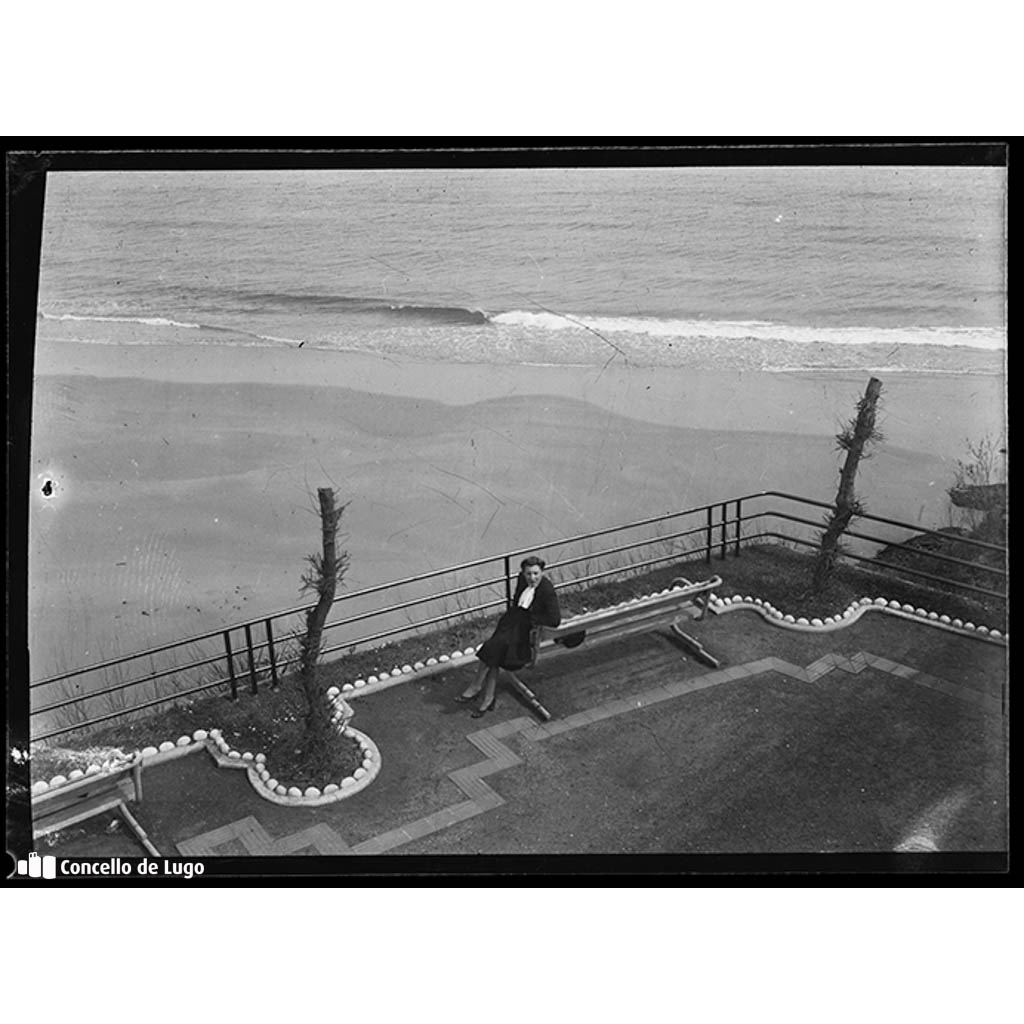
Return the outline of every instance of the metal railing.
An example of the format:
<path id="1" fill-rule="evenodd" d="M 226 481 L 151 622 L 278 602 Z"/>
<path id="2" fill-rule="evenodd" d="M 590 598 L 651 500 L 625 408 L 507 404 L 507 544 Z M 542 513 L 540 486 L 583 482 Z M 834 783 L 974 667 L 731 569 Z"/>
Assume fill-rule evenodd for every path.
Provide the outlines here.
<path id="1" fill-rule="evenodd" d="M 515 560 L 530 552 L 556 553 L 548 568 L 564 570 L 583 564 L 583 573 L 560 577 L 559 587 L 578 589 L 606 578 L 633 574 L 662 564 L 702 556 L 706 562 L 740 555 L 743 545 L 762 540 L 782 541 L 804 547 L 817 547 L 818 541 L 805 535 L 812 530 L 819 535 L 824 523 L 789 511 L 756 507 L 770 498 L 828 511 L 833 508 L 828 503 L 780 491 L 762 491 L 510 551 L 339 595 L 334 600 L 334 609 L 357 609 L 368 599 L 491 567 L 502 570 L 464 584 L 433 589 L 415 597 L 356 612 L 326 623 L 324 631 L 333 641 L 322 649 L 322 656 L 359 648 L 459 618 L 471 618 L 511 603 Z M 34 699 L 30 717 L 36 720 L 61 712 L 73 721 L 52 723 L 32 739 L 47 739 L 219 688 L 235 700 L 245 683 L 252 694 L 258 693 L 262 681 L 276 688 L 285 669 L 299 662 L 299 655 L 288 650 L 302 630 L 301 619 L 311 606 L 302 605 L 30 682 Z M 848 529 L 844 536 L 872 545 L 912 551 L 917 557 L 986 574 L 991 584 L 985 587 L 847 550 L 842 557 L 1005 602 L 1006 548 L 863 512 L 856 520 L 895 529 L 900 534 L 940 536 L 979 554 L 1000 554 L 1000 567 L 907 545 L 905 540 Z M 587 548 L 594 540 L 653 528 L 660 532 L 595 551 Z M 149 661 L 150 672 L 108 684 L 106 673 Z M 382 629 L 336 641 L 332 638 L 347 627 L 375 620 Z M 800 537 L 765 528 L 765 520 L 795 524 L 805 532 Z M 144 686 L 153 688 L 153 696 L 116 707 L 115 694 L 145 695 Z M 88 704 L 106 697 L 114 710 L 90 716 Z M 414 620 L 407 613 L 430 605 L 441 606 L 441 613 Z M 662 533 L 666 524 L 687 518 L 699 523 L 674 532 Z M 478 601 L 449 610 L 445 602 L 475 594 Z M 199 672 L 217 666 L 217 677 L 197 683 Z M 204 647 L 217 649 L 186 661 L 186 652 Z M 177 684 L 159 694 L 157 683 L 172 676 Z M 668 551 L 654 557 L 634 557 L 660 545 Z M 170 664 L 156 669 L 156 657 L 170 654 Z M 609 567 L 609 560 L 626 555 L 634 556 Z M 405 614 L 406 622 L 394 624 L 397 614 Z M 100 685 L 81 690 L 89 680 Z M 262 631 L 266 639 L 254 638 L 254 631 Z"/>

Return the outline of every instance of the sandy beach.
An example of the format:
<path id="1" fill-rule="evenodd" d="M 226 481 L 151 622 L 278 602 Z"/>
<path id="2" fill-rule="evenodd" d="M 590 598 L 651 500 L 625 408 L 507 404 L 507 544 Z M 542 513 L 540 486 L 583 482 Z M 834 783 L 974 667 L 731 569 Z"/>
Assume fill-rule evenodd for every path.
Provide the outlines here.
<path id="1" fill-rule="evenodd" d="M 36 347 L 30 536 L 30 645 L 33 678 L 298 604 L 303 558 L 319 544 L 310 497 L 318 486 L 333 486 L 349 506 L 342 524 L 353 559 L 346 586 L 355 589 L 489 555 L 762 489 L 788 490 L 825 501 L 834 496 L 838 465 L 833 435 L 862 393 L 869 375 L 699 372 L 664 369 L 439 364 L 307 349 L 95 344 L 42 341 Z M 930 526 L 947 522 L 945 491 L 966 441 L 1004 429 L 1003 379 L 996 376 L 894 374 L 884 378 L 883 443 L 861 470 L 858 487 L 872 512 Z"/>

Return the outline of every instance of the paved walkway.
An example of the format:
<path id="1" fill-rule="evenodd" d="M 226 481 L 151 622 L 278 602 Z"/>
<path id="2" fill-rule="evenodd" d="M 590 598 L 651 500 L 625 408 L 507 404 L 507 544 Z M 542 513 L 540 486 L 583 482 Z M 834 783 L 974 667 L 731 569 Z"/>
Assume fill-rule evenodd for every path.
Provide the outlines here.
<path id="1" fill-rule="evenodd" d="M 826 635 L 787 634 L 750 613 L 736 612 L 694 627 L 725 667 L 712 672 L 685 656 L 662 630 L 542 659 L 532 683 L 556 719 L 541 725 L 505 692 L 494 715 L 475 721 L 453 701 L 471 668 L 354 700 L 355 725 L 372 737 L 382 751 L 382 773 L 367 789 L 333 805 L 306 809 L 284 808 L 259 798 L 242 773 L 219 770 L 203 752 L 148 770 L 139 819 L 161 852 L 186 856 L 429 854 L 447 853 L 794 852 L 1005 849 L 1006 842 L 1005 732 L 1003 713 L 1005 650 L 914 623 L 874 618 Z"/>

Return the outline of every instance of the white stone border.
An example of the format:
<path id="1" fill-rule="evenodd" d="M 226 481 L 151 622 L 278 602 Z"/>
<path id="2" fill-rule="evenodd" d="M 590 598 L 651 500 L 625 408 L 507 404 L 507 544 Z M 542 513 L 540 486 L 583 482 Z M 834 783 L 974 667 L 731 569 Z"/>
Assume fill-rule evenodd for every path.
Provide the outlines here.
<path id="1" fill-rule="evenodd" d="M 238 759 L 236 751 L 229 751 L 227 762 L 221 757 L 215 755 L 215 759 L 221 767 L 245 767 L 250 783 L 259 796 L 273 803 L 288 806 L 320 806 L 344 799 L 366 788 L 378 775 L 382 763 L 379 750 L 376 745 L 367 735 L 349 726 L 341 731 L 342 736 L 355 740 L 363 751 L 362 765 L 339 783 L 328 784 L 322 791 L 316 787 L 310 786 L 303 791 L 296 786 L 289 787 L 275 779 L 265 761 L 253 762 Z M 223 754 L 223 747 L 216 753 Z"/>
<path id="2" fill-rule="evenodd" d="M 274 803 L 290 806 L 317 806 L 338 801 L 364 789 L 379 773 L 382 761 L 379 749 L 369 737 L 348 725 L 353 711 L 333 686 L 327 693 L 333 712 L 332 720 L 340 735 L 357 741 L 363 752 L 362 765 L 338 784 L 328 784 L 322 791 L 316 787 L 307 787 L 305 791 L 285 785 L 272 777 L 264 754 L 233 750 L 224 738 L 220 729 L 196 730 L 191 736 L 183 735 L 176 742 L 166 741 L 156 746 L 147 746 L 132 757 L 104 762 L 103 766 L 91 765 L 85 770 L 75 769 L 67 776 L 59 775 L 48 781 L 38 780 L 31 788 L 32 795 L 39 795 L 83 778 L 122 770 L 136 762 L 144 768 L 206 749 L 220 767 L 246 769 L 249 780 L 257 794 Z"/>
<path id="3" fill-rule="evenodd" d="M 873 599 L 865 597 L 853 603 L 839 615 L 822 618 L 795 617 L 782 612 L 769 603 L 758 598 L 736 595 L 722 599 L 713 593 L 708 607 L 717 615 L 736 610 L 751 610 L 757 612 L 770 624 L 795 631 L 819 633 L 832 631 L 850 626 L 868 612 L 878 612 L 926 624 L 949 632 L 1000 645 L 1008 645 L 1008 634 L 956 618 L 880 597 Z"/>

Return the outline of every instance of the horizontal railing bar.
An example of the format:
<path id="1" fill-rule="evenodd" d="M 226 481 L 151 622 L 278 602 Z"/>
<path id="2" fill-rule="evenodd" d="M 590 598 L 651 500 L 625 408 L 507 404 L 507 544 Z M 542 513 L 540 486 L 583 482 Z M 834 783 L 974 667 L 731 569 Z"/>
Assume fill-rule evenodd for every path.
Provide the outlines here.
<path id="1" fill-rule="evenodd" d="M 578 535 L 548 543 L 539 543 L 509 552 L 504 557 L 514 558 L 538 550 L 550 550 L 554 548 L 627 530 L 688 515 L 704 512 L 710 507 L 714 507 L 721 503 L 717 502 L 707 505 L 665 514 L 624 525 Z"/>
<path id="2" fill-rule="evenodd" d="M 125 716 L 147 708 L 170 702 L 191 694 L 205 691 L 221 685 L 227 685 L 230 680 L 223 679 L 159 698 L 79 723 L 75 725 L 43 733 L 31 738 L 32 742 L 37 742 L 71 732 L 80 731 L 100 723 Z"/>
<path id="3" fill-rule="evenodd" d="M 484 611 L 492 608 L 505 606 L 505 600 L 501 599 L 484 605 L 477 606 L 472 609 L 466 609 L 448 613 L 430 619 L 422 620 L 386 631 L 346 642 L 324 650 L 324 654 L 331 653 L 389 637 L 413 630 L 424 626 L 431 625 L 478 611 Z"/>
<path id="4" fill-rule="evenodd" d="M 216 663 L 224 659 L 224 655 L 220 654 L 195 662 L 191 662 L 185 665 L 179 665 L 150 675 L 114 685 L 108 688 L 92 691 L 88 694 L 80 697 L 101 695 L 159 679 L 172 675 Z M 39 687 L 48 684 L 45 682 L 30 683 L 30 689 Z M 55 704 L 47 707 L 56 707 L 63 705 Z"/>
<path id="5" fill-rule="evenodd" d="M 891 564 L 879 562 L 874 559 L 843 552 L 841 557 L 867 563 L 880 568 L 893 569 L 949 586 L 958 589 L 967 590 L 995 598 L 1005 602 L 1007 598 L 1005 594 L 938 576 L 925 572 Z M 748 542 L 763 537 L 772 537 L 792 543 L 815 548 L 819 546 L 816 542 L 806 540 L 775 532 L 766 531 L 747 538 Z"/>
<path id="6" fill-rule="evenodd" d="M 336 596 L 335 603 L 379 593 L 512 558 L 530 551 L 552 549 L 709 511 L 720 506 L 768 497 L 776 497 L 829 510 L 832 504 L 772 489 L 648 518 L 547 543 L 535 544 L 509 553 L 490 556 Z M 151 648 L 42 679 L 30 684 L 32 689 L 217 638 L 228 632 L 306 612 L 311 605 L 303 605 Z M 494 586 L 506 580 L 504 576 L 353 616 L 325 626 L 328 630 L 457 595 Z M 219 655 L 176 667 L 41 708 L 38 714 L 217 662 L 223 656 Z M 950 540 L 973 547 L 1007 554 L 1005 547 L 864 512 L 859 518 Z M 703 526 L 662 537 L 651 538 L 556 562 L 555 566 L 567 566 L 702 533 L 707 527 Z M 471 609 L 462 610 L 328 648 L 327 653 L 501 605 L 498 601 Z M 1005 570 L 966 561 L 950 556 L 908 547 L 903 543 L 886 541 L 855 531 L 847 531 L 850 535 L 869 542 L 902 548 L 941 561 L 976 569 L 1005 577 Z M 924 572 L 847 554 L 844 556 L 966 590 L 1005 600 L 1005 595 Z M 571 586 L 683 557 L 694 552 L 680 552 L 568 581 Z M 822 524 L 771 509 L 722 521 L 722 528 L 770 515 L 816 528 Z M 813 547 L 814 543 L 766 531 L 744 541 L 770 536 Z M 269 640 L 254 645 L 254 653 L 271 647 Z M 298 658 L 283 663 L 293 664 Z"/>
<path id="7" fill-rule="evenodd" d="M 597 559 L 637 548 L 650 546 L 706 532 L 706 526 L 702 526 L 690 530 L 636 542 L 618 547 L 607 549 L 601 551 L 551 563 L 547 568 L 557 568 Z"/>
<path id="8" fill-rule="evenodd" d="M 991 573 L 996 575 L 1007 576 L 1006 570 L 914 547 L 902 542 L 884 540 L 847 528 L 844 532 L 844 536 L 850 536 L 888 547 L 896 547 L 941 561 Z M 761 516 L 772 516 L 807 525 L 820 531 L 822 524 L 791 514 L 769 510 L 744 517 L 742 521 L 750 521 Z M 953 535 L 939 533 L 946 539 L 961 540 Z"/>
<path id="9" fill-rule="evenodd" d="M 948 538 L 953 535 L 941 531 L 880 516 L 868 512 L 858 513 L 858 518 L 866 519 L 899 527 L 921 533 Z M 776 496 L 829 510 L 835 508 L 832 504 L 777 491 L 763 491 L 736 499 L 729 499 L 733 501 L 745 501 L 764 496 Z M 982 541 L 971 538 L 957 537 L 957 541 L 976 547 L 1005 553 L 1005 546 Z"/>
<path id="10" fill-rule="evenodd" d="M 43 685 L 122 664 L 129 661 L 222 636 L 226 629 L 233 631 L 265 622 L 300 614 L 309 610 L 314 605 L 304 605 L 286 610 L 258 616 L 252 619 L 138 652 L 45 678 L 32 685 Z M 337 596 L 333 603 L 358 598 L 459 571 L 498 561 L 503 557 L 499 555 L 481 559 L 378 585 L 358 591 Z"/>
<path id="11" fill-rule="evenodd" d="M 324 625 L 324 632 L 370 618 L 375 618 L 409 608 L 454 596 L 474 590 L 497 585 L 504 582 L 504 576 L 495 579 L 484 581 L 445 591 L 374 610 Z"/>

